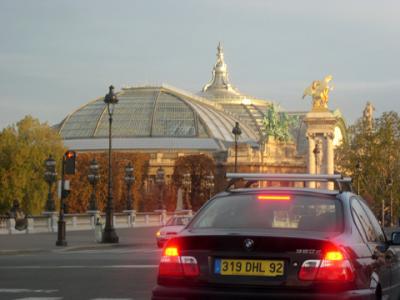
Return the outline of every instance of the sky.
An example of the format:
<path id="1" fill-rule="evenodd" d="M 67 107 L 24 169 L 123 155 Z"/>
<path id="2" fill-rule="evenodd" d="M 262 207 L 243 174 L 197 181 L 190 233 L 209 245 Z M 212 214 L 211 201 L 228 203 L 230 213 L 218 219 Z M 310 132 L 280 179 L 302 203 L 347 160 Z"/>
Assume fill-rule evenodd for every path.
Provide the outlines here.
<path id="1" fill-rule="evenodd" d="M 400 17 L 400 0 L 338 0 L 332 1 L 310 0 L 125 0 L 106 1 L 102 0 L 0 0 L 0 129 L 15 123 L 28 114 L 52 125 L 59 123 L 69 114 L 88 102 L 107 93 L 110 83 L 120 90 L 122 86 L 165 83 L 196 93 L 211 79 L 211 71 L 216 59 L 216 49 L 218 42 L 222 43 L 231 83 L 246 95 L 274 101 L 287 110 L 310 110 L 311 99 L 302 100 L 303 91 L 313 80 L 320 79 L 331 73 L 334 90 L 330 93 L 329 108 L 340 110 L 349 125 L 359 118 L 367 101 L 373 102 L 376 117 L 385 111 L 393 110 L 400 113 Z"/>

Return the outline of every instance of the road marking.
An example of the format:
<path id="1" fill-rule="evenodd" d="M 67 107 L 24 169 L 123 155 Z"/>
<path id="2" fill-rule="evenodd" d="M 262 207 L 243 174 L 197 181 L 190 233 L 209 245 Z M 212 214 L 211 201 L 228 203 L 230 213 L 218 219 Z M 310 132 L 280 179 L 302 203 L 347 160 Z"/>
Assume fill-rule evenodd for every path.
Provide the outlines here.
<path id="1" fill-rule="evenodd" d="M 61 300 L 64 298 L 62 297 L 29 297 L 27 298 L 18 298 L 13 300 Z"/>
<path id="2" fill-rule="evenodd" d="M 54 293 L 60 291 L 56 289 L 53 290 L 51 290 L 35 289 L 36 290 L 30 289 L 16 289 L 4 288 L 0 288 L 0 293 Z"/>
<path id="3" fill-rule="evenodd" d="M 120 254 L 135 253 L 143 253 L 147 254 L 156 253 L 161 253 L 163 249 L 88 249 L 86 250 L 73 250 L 60 252 L 58 253 L 67 254 L 82 254 L 103 253 L 116 253 Z"/>
<path id="4" fill-rule="evenodd" d="M 143 269 L 156 268 L 159 266 L 157 265 L 102 265 L 104 266 L 98 265 L 75 265 L 53 266 L 46 266 L 33 265 L 29 266 L 0 266 L 0 269 L 121 269 L 125 268 L 132 269 Z M 1 288 L 0 291 L 1 293 Z"/>

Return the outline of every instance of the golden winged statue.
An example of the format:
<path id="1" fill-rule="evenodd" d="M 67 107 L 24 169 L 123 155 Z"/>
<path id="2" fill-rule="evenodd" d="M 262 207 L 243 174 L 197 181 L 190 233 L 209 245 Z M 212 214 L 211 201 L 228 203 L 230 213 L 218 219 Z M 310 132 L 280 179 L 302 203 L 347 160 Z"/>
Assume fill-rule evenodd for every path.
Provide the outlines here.
<path id="1" fill-rule="evenodd" d="M 329 93 L 332 89 L 333 91 L 333 86 L 328 83 L 333 79 L 332 75 L 327 75 L 322 81 L 318 80 L 313 81 L 311 85 L 305 89 L 303 96 L 303 100 L 306 96 L 311 96 L 312 98 L 312 111 L 324 111 L 328 110 L 328 105 Z"/>

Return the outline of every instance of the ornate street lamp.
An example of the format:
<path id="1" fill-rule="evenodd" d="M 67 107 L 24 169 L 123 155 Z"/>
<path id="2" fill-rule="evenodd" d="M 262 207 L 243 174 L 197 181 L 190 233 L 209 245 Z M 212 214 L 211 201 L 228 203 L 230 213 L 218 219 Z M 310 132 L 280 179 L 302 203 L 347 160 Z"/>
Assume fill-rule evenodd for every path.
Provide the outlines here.
<path id="1" fill-rule="evenodd" d="M 389 178 L 387 181 L 387 185 L 390 191 L 390 221 L 389 226 L 393 227 L 393 199 L 392 192 L 393 182 L 392 178 Z"/>
<path id="2" fill-rule="evenodd" d="M 211 174 L 207 175 L 205 179 L 206 179 L 206 187 L 209 192 L 209 198 L 211 198 L 212 193 L 214 189 L 214 176 L 210 173 Z"/>
<path id="3" fill-rule="evenodd" d="M 315 145 L 315 149 L 314 147 L 313 152 L 315 156 L 315 174 L 317 174 L 319 173 L 318 169 L 319 161 L 319 155 L 321 151 L 320 146 L 320 144 L 318 140 L 317 141 Z M 318 188 L 319 184 L 318 182 L 315 182 L 315 187 Z"/>
<path id="4" fill-rule="evenodd" d="M 88 180 L 89 182 L 92 186 L 92 191 L 90 197 L 88 210 L 91 211 L 96 211 L 97 209 L 96 189 L 96 185 L 100 178 L 99 171 L 99 166 L 96 160 L 94 158 L 90 163 L 89 169 Z"/>
<path id="5" fill-rule="evenodd" d="M 163 187 L 165 183 L 165 173 L 163 168 L 161 167 L 160 167 L 157 169 L 155 181 L 159 188 L 159 209 L 165 210 L 165 205 L 163 199 Z"/>
<path id="6" fill-rule="evenodd" d="M 239 125 L 239 122 L 237 122 L 236 121 L 235 126 L 232 130 L 233 135 L 234 133 L 235 141 L 235 157 L 234 172 L 237 173 L 237 157 L 238 139 L 242 132 Z"/>
<path id="7" fill-rule="evenodd" d="M 357 192 L 359 196 L 360 194 L 360 186 L 359 181 L 360 183 L 360 178 L 362 169 L 361 162 L 359 161 L 357 161 L 355 168 L 356 168 L 357 178 Z"/>
<path id="8" fill-rule="evenodd" d="M 191 174 L 189 173 L 185 173 L 183 176 L 182 183 L 185 193 L 185 197 L 186 207 L 187 209 L 191 209 L 191 203 L 189 198 L 189 194 L 191 190 Z"/>
<path id="9" fill-rule="evenodd" d="M 118 98 L 114 92 L 114 87 L 111 85 L 109 88 L 109 93 L 105 96 L 104 101 L 107 107 L 107 111 L 109 116 L 109 142 L 108 165 L 108 194 L 106 208 L 106 222 L 103 234 L 102 243 L 118 243 L 119 239 L 116 233 L 115 229 L 113 225 L 113 206 L 112 183 L 112 121 L 112 117 L 114 112 L 115 106 L 118 102 Z"/>
<path id="10" fill-rule="evenodd" d="M 45 161 L 45 169 L 44 178 L 45 180 L 48 184 L 48 198 L 46 204 L 46 211 L 51 212 L 55 211 L 55 202 L 52 196 L 52 186 L 54 182 L 55 182 L 57 178 L 57 174 L 55 169 L 56 167 L 56 163 L 51 154 L 49 156 Z"/>
<path id="11" fill-rule="evenodd" d="M 319 173 L 318 169 L 319 161 L 318 162 L 319 158 L 319 154 L 321 153 L 320 145 L 321 144 L 317 141 L 315 145 L 315 149 L 314 147 L 313 152 L 315 156 L 315 173 L 317 174 Z"/>
<path id="12" fill-rule="evenodd" d="M 135 180 L 134 173 L 134 169 L 130 161 L 127 166 L 125 168 L 125 175 L 124 179 L 126 184 L 127 189 L 126 202 L 126 209 L 128 210 L 132 210 L 132 205 L 133 201 L 131 195 L 131 187 Z"/>

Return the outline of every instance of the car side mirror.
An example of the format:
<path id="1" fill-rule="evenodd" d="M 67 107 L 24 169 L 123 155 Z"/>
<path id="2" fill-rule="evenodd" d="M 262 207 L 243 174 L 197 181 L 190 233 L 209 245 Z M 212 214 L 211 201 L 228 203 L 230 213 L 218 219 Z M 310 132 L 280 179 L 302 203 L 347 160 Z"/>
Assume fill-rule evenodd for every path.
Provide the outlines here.
<path id="1" fill-rule="evenodd" d="M 391 244 L 394 245 L 400 245 L 400 232 L 392 232 L 391 237 Z"/>

